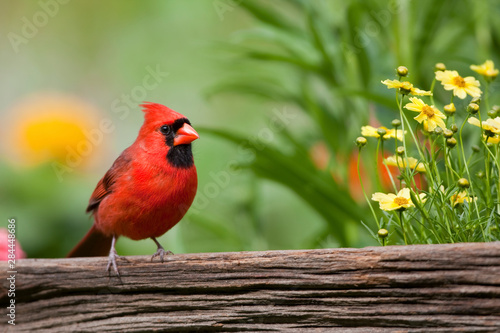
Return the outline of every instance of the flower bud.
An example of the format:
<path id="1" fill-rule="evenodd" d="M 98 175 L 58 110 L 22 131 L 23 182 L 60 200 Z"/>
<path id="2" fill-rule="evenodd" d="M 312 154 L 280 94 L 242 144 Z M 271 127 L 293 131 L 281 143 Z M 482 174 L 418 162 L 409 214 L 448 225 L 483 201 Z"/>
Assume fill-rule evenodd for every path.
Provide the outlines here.
<path id="1" fill-rule="evenodd" d="M 398 146 L 396 149 L 396 153 L 401 156 L 404 155 L 405 151 L 405 148 L 402 146 Z"/>
<path id="2" fill-rule="evenodd" d="M 394 119 L 391 123 L 394 128 L 397 128 L 401 126 L 401 121 L 398 119 Z"/>
<path id="3" fill-rule="evenodd" d="M 495 118 L 497 115 L 497 111 L 496 111 L 492 109 L 487 112 L 488 117 L 493 118 Z"/>
<path id="4" fill-rule="evenodd" d="M 471 99 L 471 103 L 474 103 L 479 105 L 481 102 L 481 98 L 479 97 L 474 97 Z"/>
<path id="5" fill-rule="evenodd" d="M 406 77 L 408 75 L 408 71 L 407 67 L 403 66 L 399 66 L 397 69 L 397 74 L 401 77 Z"/>
<path id="6" fill-rule="evenodd" d="M 446 140 L 446 145 L 450 148 L 452 148 L 456 146 L 457 142 L 457 140 L 455 138 L 451 137 Z"/>
<path id="7" fill-rule="evenodd" d="M 455 134 L 458 130 L 458 126 L 456 124 L 452 124 L 450 127 L 450 128 Z"/>
<path id="8" fill-rule="evenodd" d="M 456 109 L 454 103 L 450 103 L 450 104 L 445 105 L 443 108 L 445 112 L 451 115 L 451 114 L 455 113 Z"/>
<path id="9" fill-rule="evenodd" d="M 378 128 L 377 130 L 377 134 L 381 137 L 382 137 L 387 134 L 387 131 L 386 130 L 382 128 Z"/>
<path id="10" fill-rule="evenodd" d="M 367 139 L 364 137 L 358 137 L 356 140 L 356 145 L 360 148 L 366 145 L 367 143 Z"/>
<path id="11" fill-rule="evenodd" d="M 480 152 L 480 147 L 476 145 L 472 145 L 472 147 L 471 147 L 474 153 Z"/>
<path id="12" fill-rule="evenodd" d="M 451 138 L 453 136 L 454 132 L 449 129 L 445 129 L 444 128 L 443 133 L 446 138 Z"/>
<path id="13" fill-rule="evenodd" d="M 498 114 L 500 111 L 500 106 L 496 105 L 495 104 L 492 108 L 492 110 L 496 111 Z"/>
<path id="14" fill-rule="evenodd" d="M 434 71 L 445 71 L 446 69 L 446 67 L 444 63 L 436 63 L 435 66 Z"/>
<path id="15" fill-rule="evenodd" d="M 494 147 L 494 143 L 490 142 L 487 142 L 486 144 L 487 148 L 491 149 L 490 150 Z"/>
<path id="16" fill-rule="evenodd" d="M 471 113 L 472 114 L 476 114 L 479 110 L 479 105 L 475 103 L 470 103 L 467 108 L 467 111 Z"/>
<path id="17" fill-rule="evenodd" d="M 379 238 L 384 239 L 389 235 L 388 230 L 381 228 L 383 229 L 379 229 L 377 233 Z"/>
<path id="18" fill-rule="evenodd" d="M 460 188 L 469 188 L 470 186 L 470 185 L 469 181 L 465 178 L 460 178 L 457 183 Z"/>
<path id="19" fill-rule="evenodd" d="M 484 171 L 478 171 L 476 174 L 477 177 L 481 179 L 485 177 L 485 175 Z"/>
<path id="20" fill-rule="evenodd" d="M 434 130 L 434 134 L 439 135 L 443 134 L 443 130 L 442 128 L 438 126 L 438 128 L 437 126 Z"/>

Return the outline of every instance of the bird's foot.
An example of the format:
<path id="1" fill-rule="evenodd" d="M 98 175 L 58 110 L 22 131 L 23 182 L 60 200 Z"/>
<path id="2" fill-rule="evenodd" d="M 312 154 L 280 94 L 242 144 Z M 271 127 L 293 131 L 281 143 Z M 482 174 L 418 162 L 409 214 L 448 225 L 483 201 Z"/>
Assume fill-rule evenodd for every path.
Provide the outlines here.
<path id="1" fill-rule="evenodd" d="M 108 257 L 108 262 L 107 266 L 106 271 L 110 272 L 110 269 L 112 265 L 113 269 L 118 277 L 120 278 L 120 275 L 117 266 L 116 259 L 121 259 L 127 261 L 125 262 L 130 262 L 126 257 L 118 255 L 114 247 L 115 243 L 115 238 L 113 238 L 112 245 Z"/>
<path id="2" fill-rule="evenodd" d="M 150 238 L 155 242 L 156 246 L 157 244 L 157 249 L 156 253 L 152 255 L 151 260 L 152 262 L 154 258 L 158 256 L 160 257 L 161 262 L 164 262 L 164 255 L 173 255 L 173 252 L 169 251 L 165 251 L 164 249 L 154 236 Z"/>
<path id="3" fill-rule="evenodd" d="M 108 262 L 107 266 L 106 271 L 110 272 L 110 270 L 111 266 L 112 266 L 118 278 L 119 277 L 120 277 L 116 262 L 116 259 L 121 258 L 123 258 L 118 255 L 117 255 L 116 251 L 113 247 L 110 251 L 108 258 Z"/>
<path id="4" fill-rule="evenodd" d="M 162 263 L 163 261 L 164 263 L 164 255 L 173 255 L 173 252 L 164 250 L 164 248 L 160 246 L 157 250 L 155 254 L 152 255 L 151 260 L 152 262 L 154 258 L 159 256 Z"/>
<path id="5" fill-rule="evenodd" d="M 122 283 L 120 275 L 117 266 L 116 259 L 122 259 L 128 262 L 129 262 L 126 258 L 118 255 L 115 249 L 116 236 L 113 235 L 110 252 L 109 251 L 108 259 L 108 263 L 106 269 L 107 273 L 108 271 L 110 278 L 111 276 L 111 266 L 112 266 L 115 273 L 121 283 Z"/>

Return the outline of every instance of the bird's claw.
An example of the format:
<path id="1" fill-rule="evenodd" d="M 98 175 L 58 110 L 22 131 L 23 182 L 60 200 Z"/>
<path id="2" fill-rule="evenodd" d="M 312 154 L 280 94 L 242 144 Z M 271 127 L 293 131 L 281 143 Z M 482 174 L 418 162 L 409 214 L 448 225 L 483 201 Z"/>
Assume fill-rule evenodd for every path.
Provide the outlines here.
<path id="1" fill-rule="evenodd" d="M 163 261 L 164 263 L 164 255 L 173 255 L 173 252 L 169 251 L 170 250 L 165 251 L 163 247 L 159 247 L 156 252 L 156 253 L 153 254 L 151 258 L 151 260 L 152 262 L 154 258 L 159 256 L 162 263 Z"/>
<path id="2" fill-rule="evenodd" d="M 108 258 L 108 262 L 106 270 L 109 272 L 112 265 L 117 276 L 119 277 L 119 272 L 117 267 L 116 260 L 118 257 L 118 256 L 115 251 L 110 251 Z"/>
<path id="3" fill-rule="evenodd" d="M 112 266 L 118 278 L 120 278 L 120 275 L 117 266 L 116 259 L 122 259 L 128 262 L 129 262 L 126 258 L 117 254 L 115 249 L 113 248 L 110 252 L 108 258 L 108 262 L 107 266 L 106 271 L 110 272 L 110 270 L 111 266 Z"/>

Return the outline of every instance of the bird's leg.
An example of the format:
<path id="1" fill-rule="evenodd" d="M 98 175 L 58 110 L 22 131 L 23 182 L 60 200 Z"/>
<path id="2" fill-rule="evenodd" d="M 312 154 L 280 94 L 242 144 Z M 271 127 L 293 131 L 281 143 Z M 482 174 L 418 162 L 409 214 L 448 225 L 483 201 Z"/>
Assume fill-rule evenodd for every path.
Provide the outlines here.
<path id="1" fill-rule="evenodd" d="M 111 246 L 111 247 L 108 258 L 108 262 L 106 270 L 109 272 L 112 265 L 117 276 L 120 278 L 120 275 L 117 267 L 116 260 L 118 258 L 120 258 L 120 256 L 118 256 L 116 250 L 115 251 L 115 246 L 116 238 L 114 234 L 113 236 Z"/>
<path id="2" fill-rule="evenodd" d="M 164 262 L 164 255 L 170 255 L 174 254 L 170 251 L 165 251 L 164 249 L 154 236 L 150 238 L 155 242 L 157 246 L 157 250 L 156 253 L 152 255 L 151 260 L 152 262 L 154 258 L 158 256 L 160 257 L 161 262 Z"/>

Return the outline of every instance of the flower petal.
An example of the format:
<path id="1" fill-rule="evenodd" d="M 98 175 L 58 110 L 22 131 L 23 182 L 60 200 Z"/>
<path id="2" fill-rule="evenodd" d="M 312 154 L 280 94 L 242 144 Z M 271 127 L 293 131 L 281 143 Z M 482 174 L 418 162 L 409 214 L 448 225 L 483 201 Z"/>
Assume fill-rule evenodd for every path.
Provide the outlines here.
<path id="1" fill-rule="evenodd" d="M 479 127 L 481 127 L 481 122 L 479 121 L 480 120 L 474 117 L 472 117 L 468 119 L 468 122 L 473 125 Z"/>
<path id="2" fill-rule="evenodd" d="M 397 80 L 391 80 L 387 79 L 383 81 L 380 82 L 385 85 L 386 85 L 388 89 L 395 88 L 400 88 L 401 86 L 401 82 Z"/>
<path id="3" fill-rule="evenodd" d="M 403 197 L 407 199 L 410 199 L 410 192 L 409 188 L 404 188 L 400 190 L 397 195 L 399 197 Z"/>
<path id="4" fill-rule="evenodd" d="M 443 129 L 446 129 L 446 125 L 444 121 L 442 121 L 444 120 L 438 117 L 434 117 L 433 119 L 436 124 Z"/>
<path id="5" fill-rule="evenodd" d="M 426 116 L 423 112 L 421 113 L 417 116 L 413 118 L 418 121 L 420 123 L 425 120 L 428 119 L 427 114 Z"/>
<path id="6" fill-rule="evenodd" d="M 362 126 L 361 129 L 361 135 L 367 137 L 365 136 L 372 137 L 379 137 L 378 132 L 377 134 L 377 129 L 371 126 Z"/>
<path id="7" fill-rule="evenodd" d="M 453 94 L 459 98 L 464 100 L 467 94 L 464 88 L 460 88 L 454 87 L 454 91 Z"/>
<path id="8" fill-rule="evenodd" d="M 380 192 L 377 192 L 372 194 L 372 198 L 370 198 L 374 201 L 384 201 L 382 200 L 386 199 L 387 196 L 388 195 Z"/>

